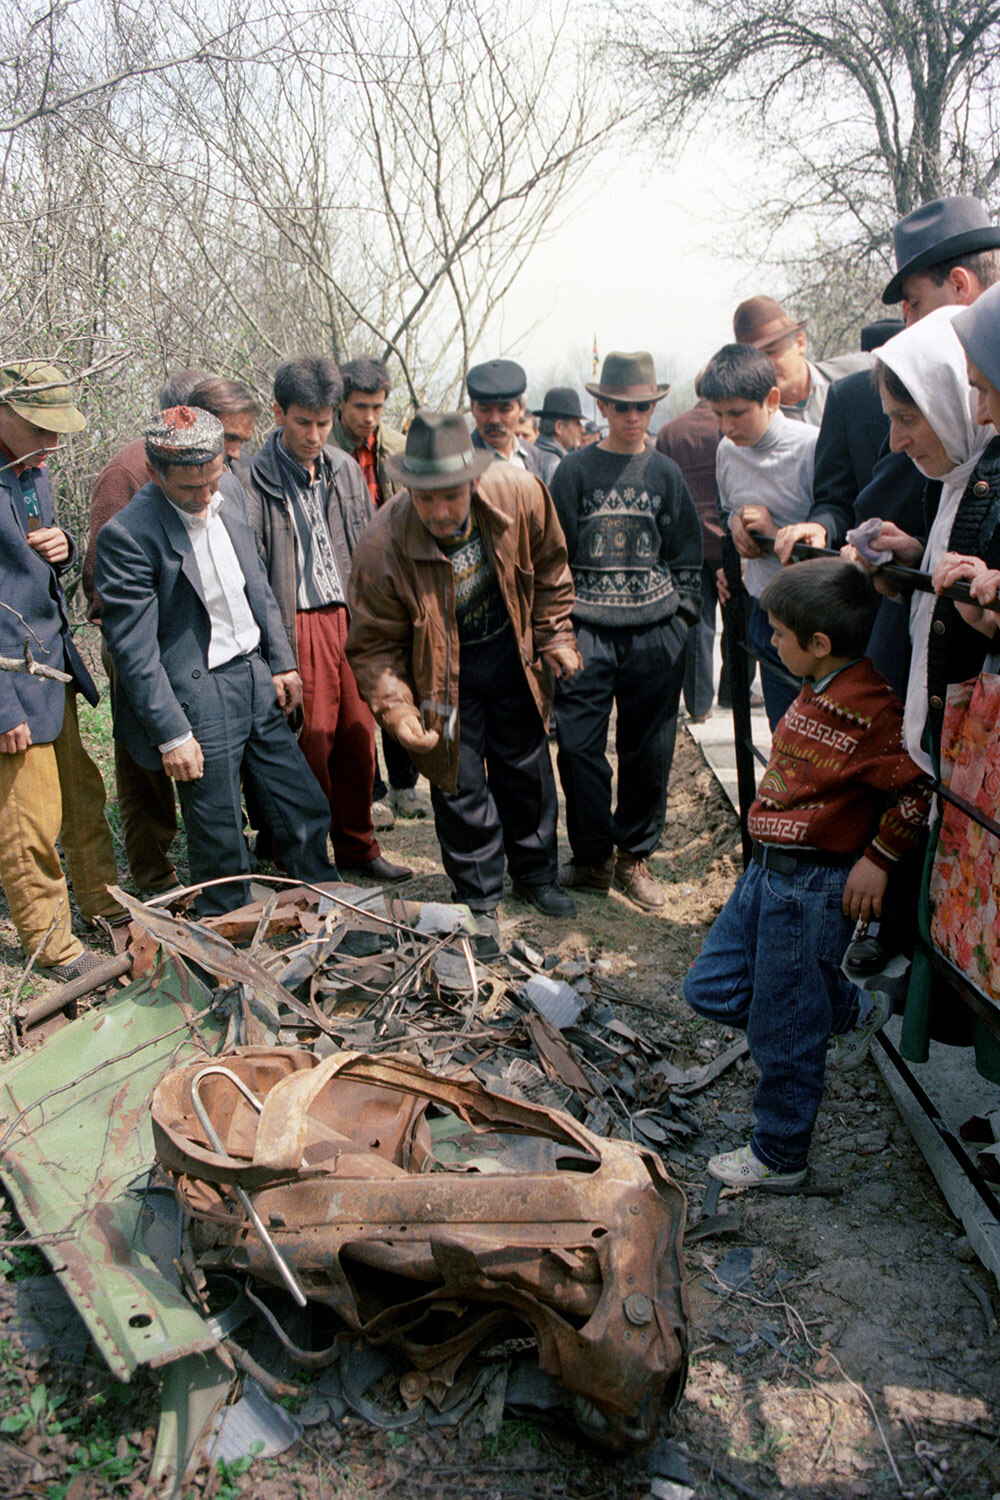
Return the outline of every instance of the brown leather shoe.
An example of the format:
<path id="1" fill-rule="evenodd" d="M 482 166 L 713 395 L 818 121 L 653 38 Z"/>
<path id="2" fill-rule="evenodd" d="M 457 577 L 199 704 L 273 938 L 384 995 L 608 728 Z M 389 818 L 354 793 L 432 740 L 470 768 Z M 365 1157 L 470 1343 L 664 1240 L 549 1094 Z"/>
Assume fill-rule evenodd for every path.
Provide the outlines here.
<path id="1" fill-rule="evenodd" d="M 646 910 L 658 910 L 666 904 L 666 893 L 653 877 L 648 860 L 619 848 L 614 865 L 614 886 L 638 906 Z"/>
<path id="2" fill-rule="evenodd" d="M 611 887 L 614 869 L 614 858 L 611 856 L 601 864 L 581 864 L 570 861 L 559 868 L 559 882 L 564 888 L 586 890 L 602 893 L 608 892 Z"/>
<path id="3" fill-rule="evenodd" d="M 348 864 L 338 861 L 339 872 L 349 871 L 351 875 L 362 875 L 386 883 L 400 883 L 412 877 L 413 871 L 410 867 L 394 864 L 380 855 L 374 859 L 362 864 Z"/>

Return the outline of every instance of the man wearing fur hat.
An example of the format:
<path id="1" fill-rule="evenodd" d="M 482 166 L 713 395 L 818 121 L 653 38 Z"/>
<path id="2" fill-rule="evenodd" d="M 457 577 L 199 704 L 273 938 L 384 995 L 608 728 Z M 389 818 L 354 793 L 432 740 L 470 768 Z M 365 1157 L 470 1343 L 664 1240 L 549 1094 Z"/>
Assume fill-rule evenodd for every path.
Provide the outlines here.
<path id="1" fill-rule="evenodd" d="M 657 383 L 651 354 L 608 354 L 598 385 L 587 385 L 609 427 L 601 442 L 566 455 L 551 480 L 552 495 L 565 535 L 576 596 L 573 617 L 584 666 L 572 680 L 559 683 L 556 697 L 559 774 L 565 791 L 572 862 L 562 874 L 565 885 L 606 893 L 613 883 L 642 909 L 662 908 L 665 898 L 648 865 L 662 834 L 689 626 L 699 620 L 702 553 L 700 522 L 681 472 L 673 461 L 645 444 L 652 411 L 670 387 Z M 612 818 L 610 768 L 605 752 L 611 709 L 617 704 L 618 801 Z"/>
<path id="2" fill-rule="evenodd" d="M 410 426 L 404 454 L 387 459 L 388 470 L 405 492 L 381 508 L 355 548 L 350 581 L 348 655 L 359 687 L 381 726 L 396 738 L 431 782 L 436 830 L 455 898 L 485 916 L 494 912 L 502 897 L 505 855 L 515 895 L 551 917 L 573 916 L 574 901 L 557 883 L 556 831 L 557 799 L 546 736 L 555 678 L 566 680 L 581 664 L 572 628 L 573 587 L 563 538 L 550 497 L 539 479 L 475 446 L 461 415 L 419 411 Z"/>

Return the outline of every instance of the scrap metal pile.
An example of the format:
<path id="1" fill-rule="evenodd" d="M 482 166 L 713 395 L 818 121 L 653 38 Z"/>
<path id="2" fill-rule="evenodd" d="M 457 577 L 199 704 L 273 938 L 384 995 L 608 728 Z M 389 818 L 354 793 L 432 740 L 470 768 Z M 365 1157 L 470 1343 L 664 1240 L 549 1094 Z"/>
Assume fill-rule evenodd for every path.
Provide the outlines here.
<path id="1" fill-rule="evenodd" d="M 203 924 L 170 916 L 117 893 L 133 914 L 131 949 L 146 971 L 126 988 L 0 1071 L 0 1173 L 30 1231 L 45 1237 L 53 1264 L 116 1374 L 210 1352 L 225 1368 L 240 1349 L 209 1315 L 211 1289 L 237 1278 L 268 1328 L 274 1353 L 312 1370 L 334 1366 L 359 1339 L 402 1360 L 397 1401 L 442 1412 L 533 1339 L 539 1368 L 558 1383 L 580 1428 L 616 1451 L 652 1439 L 683 1389 L 687 1347 L 683 1196 L 658 1154 L 698 1128 L 685 1095 L 706 1080 L 674 1068 L 618 1017 L 587 965 L 555 967 L 523 943 L 506 954 L 465 908 L 405 903 L 391 895 L 335 886 L 283 888 L 268 899 Z M 177 1208 L 166 1251 L 141 1240 L 166 1185 Z M 195 1321 L 175 1329 L 183 1296 Z"/>

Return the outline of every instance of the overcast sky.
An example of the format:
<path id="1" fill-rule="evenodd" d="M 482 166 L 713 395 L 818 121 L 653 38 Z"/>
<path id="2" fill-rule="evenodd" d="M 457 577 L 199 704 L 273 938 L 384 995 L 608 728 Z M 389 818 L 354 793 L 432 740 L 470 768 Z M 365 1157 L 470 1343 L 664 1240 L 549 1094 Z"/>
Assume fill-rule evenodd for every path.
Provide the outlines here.
<path id="1" fill-rule="evenodd" d="M 613 161 L 598 163 L 594 176 L 579 186 L 565 202 L 558 224 L 535 250 L 507 296 L 491 335 L 496 347 L 479 349 L 478 358 L 513 355 L 526 367 L 532 401 L 552 384 L 591 380 L 591 354 L 595 332 L 601 359 L 611 350 L 649 349 L 656 357 L 658 379 L 672 381 L 690 397 L 690 381 L 716 348 L 732 339 L 732 312 L 743 296 L 770 289 L 756 284 L 754 270 L 738 262 L 738 230 L 730 205 L 738 201 L 741 189 L 727 173 L 726 160 L 713 162 L 711 150 L 689 147 L 680 162 L 645 162 L 634 150 Z M 721 146 L 715 155 L 732 160 Z"/>

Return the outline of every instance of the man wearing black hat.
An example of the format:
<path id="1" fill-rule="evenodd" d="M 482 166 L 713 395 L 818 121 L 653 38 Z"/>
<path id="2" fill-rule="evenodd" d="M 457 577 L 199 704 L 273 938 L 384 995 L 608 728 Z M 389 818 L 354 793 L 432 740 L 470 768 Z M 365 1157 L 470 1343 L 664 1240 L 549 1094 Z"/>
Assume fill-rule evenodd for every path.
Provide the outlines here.
<path id="1" fill-rule="evenodd" d="M 568 452 L 580 448 L 583 437 L 583 422 L 579 394 L 572 388 L 555 387 L 545 393 L 542 408 L 533 412 L 539 421 L 540 434 L 534 445 L 535 451 L 542 461 L 542 479 L 548 485 L 559 464 Z"/>
<path id="2" fill-rule="evenodd" d="M 981 201 L 969 195 L 934 200 L 910 212 L 894 229 L 895 272 L 881 296 L 886 306 L 901 304 L 906 324 L 914 323 L 936 308 L 952 305 L 971 306 L 986 288 L 1000 281 L 1000 227 L 991 224 Z M 893 522 L 910 535 L 925 537 L 927 481 L 906 455 L 889 452 L 887 431 L 869 480 L 856 494 L 853 505 L 853 525 L 872 517 Z M 905 695 L 909 666 L 910 648 L 907 613 L 890 599 L 881 603 L 867 653 L 898 694 Z M 817 498 L 826 510 L 776 539 L 776 550 L 787 550 L 797 538 L 819 545 L 838 543 L 838 517 L 824 489 Z M 842 382 L 842 390 L 851 403 L 847 419 L 859 425 L 871 403 L 871 389 Z"/>
<path id="3" fill-rule="evenodd" d="M 542 478 L 542 461 L 533 444 L 525 443 L 517 434 L 518 425 L 526 407 L 524 397 L 527 381 L 526 372 L 513 360 L 497 359 L 474 366 L 467 372 L 466 385 L 475 426 L 471 441 L 476 449 L 492 451 L 497 457 Z"/>
<path id="4" fill-rule="evenodd" d="M 350 580 L 348 653 L 359 687 L 381 726 L 397 739 L 429 779 L 442 859 L 457 899 L 479 913 L 492 914 L 502 897 L 505 854 L 516 896 L 553 917 L 573 916 L 575 904 L 557 882 L 557 797 L 546 737 L 555 678 L 568 679 L 581 665 L 571 623 L 573 592 L 565 545 L 550 497 L 541 481 L 474 448 L 461 415 L 420 411 L 410 425 L 404 454 L 387 460 L 390 474 L 406 491 L 380 510 L 356 547 Z"/>
<path id="5" fill-rule="evenodd" d="M 96 553 L 96 586 L 102 602 L 102 625 L 115 669 L 114 730 L 140 764 L 161 768 L 177 782 L 187 834 L 190 875 L 194 883 L 250 872 L 240 797 L 240 768 L 252 785 L 285 869 L 295 878 L 313 881 L 338 878 L 325 850 L 330 808 L 284 717 L 302 702 L 302 680 L 242 502 L 226 489 L 223 424 L 208 412 L 181 406 L 163 412 L 145 432 L 149 483 L 99 532 Z M 200 914 L 230 911 L 250 898 L 246 884 L 235 882 L 205 889 L 195 900 Z"/>

